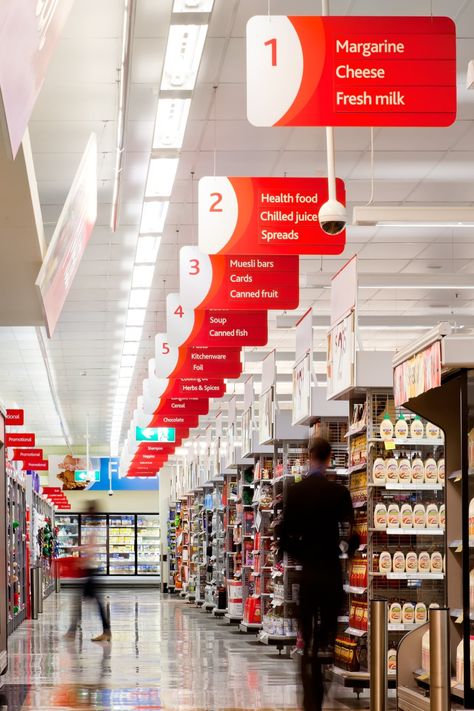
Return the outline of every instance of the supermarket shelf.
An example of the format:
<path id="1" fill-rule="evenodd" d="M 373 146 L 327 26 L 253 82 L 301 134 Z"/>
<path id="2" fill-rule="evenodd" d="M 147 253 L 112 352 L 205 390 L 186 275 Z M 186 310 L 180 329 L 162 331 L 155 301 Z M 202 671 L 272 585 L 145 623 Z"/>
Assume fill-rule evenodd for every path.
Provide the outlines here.
<path id="1" fill-rule="evenodd" d="M 350 594 L 354 594 L 361 595 L 367 592 L 367 587 L 361 587 L 353 586 L 345 584 L 343 587 L 345 592 Z"/>
<path id="2" fill-rule="evenodd" d="M 370 682 L 370 674 L 366 671 L 356 671 L 358 672 L 347 671 L 335 666 L 331 668 L 331 672 L 333 679 L 339 681 L 343 686 L 356 689 L 359 688 L 369 688 Z M 388 677 L 388 684 L 390 688 L 395 688 L 396 684 L 396 675 L 389 674 Z"/>
<path id="3" fill-rule="evenodd" d="M 399 624 L 388 624 L 388 631 L 389 631 L 396 632 L 394 631 L 406 632 L 411 631 L 419 627 L 419 624 L 415 623 L 401 623 Z"/>
<path id="4" fill-rule="evenodd" d="M 361 463 L 348 467 L 347 472 L 349 475 L 355 472 L 366 470 L 367 466 L 367 462 L 361 462 Z"/>
<path id="5" fill-rule="evenodd" d="M 397 446 L 407 446 L 415 448 L 419 446 L 444 446 L 444 439 L 430 439 L 426 438 L 414 439 L 409 438 L 405 439 L 398 439 L 395 438 L 389 441 L 394 443 Z M 367 442 L 383 443 L 387 440 L 383 440 L 380 438 L 369 438 Z"/>
<path id="6" fill-rule="evenodd" d="M 259 632 L 262 628 L 262 624 L 260 623 L 250 623 L 243 621 L 242 621 L 239 626 L 240 631 L 246 633 L 255 633 Z"/>
<path id="7" fill-rule="evenodd" d="M 362 630 L 355 628 L 349 626 L 349 627 L 346 628 L 345 633 L 350 635 L 353 636 L 361 637 L 366 636 L 367 632 L 366 630 Z"/>
<path id="8" fill-rule="evenodd" d="M 428 483 L 406 482 L 395 482 L 391 483 L 385 483 L 381 484 L 377 483 L 372 483 L 368 485 L 376 488 L 380 488 L 388 490 L 403 491 L 405 490 L 410 491 L 439 491 L 444 489 L 444 485 L 440 483 Z"/>
<path id="9" fill-rule="evenodd" d="M 398 573 L 390 572 L 392 573 L 383 574 L 390 580 L 444 580 L 444 573 Z"/>
<path id="10" fill-rule="evenodd" d="M 419 536 L 423 535 L 428 536 L 442 536 L 445 532 L 445 528 L 435 528 L 431 529 L 427 528 L 385 528 L 387 529 L 370 528 L 369 531 L 376 533 L 385 533 L 389 535 L 398 535 Z"/>
<path id="11" fill-rule="evenodd" d="M 349 438 L 353 436 L 365 433 L 367 430 L 367 423 L 363 422 L 362 422 L 358 424 L 360 425 L 355 426 L 351 426 L 345 435 L 345 438 Z"/>
<path id="12" fill-rule="evenodd" d="M 296 644 L 296 635 L 288 636 L 272 635 L 268 633 L 261 630 L 258 636 L 258 640 L 263 644 L 267 645 L 286 646 L 290 646 Z"/>

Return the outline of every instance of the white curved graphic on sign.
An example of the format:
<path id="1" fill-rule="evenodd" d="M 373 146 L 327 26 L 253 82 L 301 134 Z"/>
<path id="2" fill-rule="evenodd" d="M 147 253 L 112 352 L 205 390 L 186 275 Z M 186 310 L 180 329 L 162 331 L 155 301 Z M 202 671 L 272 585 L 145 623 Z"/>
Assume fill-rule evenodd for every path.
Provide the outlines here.
<path id="1" fill-rule="evenodd" d="M 166 302 L 166 311 L 167 333 L 170 345 L 176 347 L 180 346 L 186 342 L 191 334 L 194 326 L 195 318 L 194 309 L 183 305 L 181 296 L 178 292 L 172 294 L 168 294 Z"/>
<path id="2" fill-rule="evenodd" d="M 142 408 L 144 413 L 147 415 L 152 416 L 160 403 L 162 399 L 154 397 L 148 394 L 147 397 L 143 396 L 143 404 Z"/>
<path id="3" fill-rule="evenodd" d="M 212 286 L 213 276 L 213 271 L 210 257 L 202 252 L 196 246 L 188 246 L 181 248 L 179 258 L 180 293 L 184 306 L 191 308 L 198 308 L 209 293 Z"/>
<path id="4" fill-rule="evenodd" d="M 226 245 L 231 238 L 236 228 L 239 215 L 239 208 L 237 196 L 231 183 L 227 177 L 216 176 L 218 177 L 204 177 L 200 179 L 198 193 L 198 246 L 201 251 L 208 254 L 214 254 L 220 252 Z"/>
<path id="5" fill-rule="evenodd" d="M 154 376 L 147 378 L 143 381 L 143 395 L 148 394 L 153 397 L 160 398 L 166 390 L 169 384 L 169 380 L 165 379 L 159 379 Z M 154 364 L 154 358 L 153 360 L 153 366 Z"/>
<path id="6" fill-rule="evenodd" d="M 285 115 L 295 101 L 302 81 L 304 61 L 302 48 L 298 35 L 287 16 L 254 16 L 247 22 L 247 115 L 249 122 L 255 126 L 273 126 Z"/>
<path id="7" fill-rule="evenodd" d="M 173 372 L 178 364 L 179 354 L 178 348 L 170 346 L 168 342 L 168 338 L 167 334 L 157 334 L 155 338 L 155 376 L 158 378 L 168 378 Z"/>

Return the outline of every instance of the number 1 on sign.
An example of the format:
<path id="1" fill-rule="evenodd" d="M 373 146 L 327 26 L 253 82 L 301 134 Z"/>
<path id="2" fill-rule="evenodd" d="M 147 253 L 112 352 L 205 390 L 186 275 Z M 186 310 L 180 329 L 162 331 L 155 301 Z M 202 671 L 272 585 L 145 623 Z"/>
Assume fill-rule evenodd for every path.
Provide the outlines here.
<path id="1" fill-rule="evenodd" d="M 271 48 L 271 66 L 277 66 L 277 42 L 276 38 L 272 38 L 264 43 L 264 46 L 270 46 Z"/>

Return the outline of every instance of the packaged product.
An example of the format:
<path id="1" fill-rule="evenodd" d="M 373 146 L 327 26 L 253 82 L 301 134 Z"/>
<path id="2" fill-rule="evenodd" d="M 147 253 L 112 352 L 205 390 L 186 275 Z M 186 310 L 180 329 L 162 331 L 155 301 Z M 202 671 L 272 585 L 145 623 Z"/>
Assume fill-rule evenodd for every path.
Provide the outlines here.
<path id="1" fill-rule="evenodd" d="M 367 632 L 368 630 L 368 604 L 364 602 L 363 612 L 362 627 L 361 629 Z"/>
<path id="2" fill-rule="evenodd" d="M 415 623 L 415 608 L 413 604 L 408 602 L 403 605 L 402 612 L 402 620 L 403 624 L 407 624 L 407 625 Z"/>
<path id="3" fill-rule="evenodd" d="M 427 422 L 426 425 L 425 430 L 426 434 L 426 438 L 431 439 L 439 439 L 440 437 L 440 428 L 433 424 L 434 423 Z"/>
<path id="4" fill-rule="evenodd" d="M 443 558 L 442 554 L 438 551 L 434 551 L 431 555 L 431 565 L 430 563 L 432 573 L 443 573 Z"/>
<path id="5" fill-rule="evenodd" d="M 364 603 L 358 602 L 355 607 L 354 627 L 359 630 L 363 630 L 364 610 Z M 366 607 L 366 602 L 365 605 Z"/>
<path id="6" fill-rule="evenodd" d="M 387 520 L 388 522 L 387 513 L 387 509 L 386 505 L 382 503 L 378 503 L 375 507 L 374 512 L 374 526 L 376 529 L 383 530 L 387 528 Z"/>
<path id="7" fill-rule="evenodd" d="M 393 439 L 394 427 L 391 421 L 390 416 L 388 412 L 386 412 L 382 421 L 380 425 L 380 435 L 382 440 L 387 441 Z"/>
<path id="8" fill-rule="evenodd" d="M 469 509 L 469 543 L 470 545 L 474 544 L 474 498 L 470 500 Z"/>
<path id="9" fill-rule="evenodd" d="M 374 463 L 373 468 L 372 476 L 374 484 L 381 484 L 385 483 L 386 479 L 386 469 L 385 460 L 381 457 L 377 457 Z"/>
<path id="10" fill-rule="evenodd" d="M 387 673 L 390 675 L 395 675 L 397 670 L 397 651 L 394 647 L 388 650 L 387 659 Z"/>
<path id="11" fill-rule="evenodd" d="M 391 503 L 387 509 L 387 528 L 400 528 L 400 509 L 397 504 Z"/>
<path id="12" fill-rule="evenodd" d="M 441 504 L 439 508 L 439 524 L 440 528 L 445 528 L 446 523 L 445 516 L 445 504 Z"/>
<path id="13" fill-rule="evenodd" d="M 438 461 L 438 482 L 442 484 L 444 484 L 445 480 L 445 459 L 441 457 Z"/>
<path id="14" fill-rule="evenodd" d="M 412 439 L 422 439 L 424 435 L 424 427 L 422 422 L 419 416 L 415 416 L 411 424 L 410 429 L 410 435 Z"/>
<path id="15" fill-rule="evenodd" d="M 457 647 L 456 654 L 456 679 L 457 683 L 462 684 L 464 683 L 464 663 L 463 640 L 462 638 Z"/>
<path id="16" fill-rule="evenodd" d="M 402 620 L 402 605 L 398 602 L 394 602 L 389 606 L 388 619 L 389 624 L 401 624 Z"/>
<path id="17" fill-rule="evenodd" d="M 418 571 L 421 573 L 427 573 L 431 572 L 431 558 L 430 554 L 426 551 L 421 551 L 418 557 Z"/>
<path id="18" fill-rule="evenodd" d="M 424 624 L 427 622 L 428 616 L 426 604 L 422 602 L 418 602 L 415 607 L 415 622 L 418 624 Z"/>
<path id="19" fill-rule="evenodd" d="M 422 636 L 422 668 L 425 673 L 429 674 L 430 670 L 430 633 L 428 629 Z"/>
<path id="20" fill-rule="evenodd" d="M 386 479 L 387 483 L 398 483 L 399 479 L 398 460 L 394 457 L 390 457 L 385 461 L 386 469 Z"/>
<path id="21" fill-rule="evenodd" d="M 426 528 L 426 512 L 425 508 L 423 504 L 418 503 L 413 506 L 413 528 Z"/>
<path id="22" fill-rule="evenodd" d="M 402 412 L 400 416 L 395 425 L 395 438 L 400 439 L 406 439 L 408 436 L 408 424 Z"/>
<path id="23" fill-rule="evenodd" d="M 436 460 L 430 456 L 425 462 L 425 482 L 428 483 L 434 484 L 438 482 L 438 466 Z"/>
<path id="24" fill-rule="evenodd" d="M 413 551 L 409 551 L 406 555 L 406 573 L 416 573 L 418 570 L 418 557 L 417 553 Z"/>
<path id="25" fill-rule="evenodd" d="M 470 572 L 469 581 L 470 601 L 470 610 L 474 609 L 474 570 L 473 568 Z"/>
<path id="26" fill-rule="evenodd" d="M 379 572 L 385 574 L 392 571 L 392 559 L 391 555 L 388 551 L 384 551 L 380 553 L 379 560 Z"/>
<path id="27" fill-rule="evenodd" d="M 405 529 L 406 528 L 412 528 L 413 524 L 413 510 L 411 504 L 402 504 L 400 511 L 401 527 Z"/>
<path id="28" fill-rule="evenodd" d="M 405 483 L 410 483 L 412 479 L 412 469 L 410 459 L 403 457 L 399 460 L 398 465 L 399 481 Z"/>
<path id="29" fill-rule="evenodd" d="M 412 461 L 412 467 L 411 465 L 412 473 L 412 481 L 418 483 L 424 483 L 425 472 L 424 463 L 420 457 L 414 457 Z"/>
<path id="30" fill-rule="evenodd" d="M 439 513 L 438 508 L 436 504 L 431 503 L 427 505 L 426 510 L 426 528 L 439 528 Z"/>
<path id="31" fill-rule="evenodd" d="M 406 572 L 406 562 L 404 553 L 401 551 L 396 551 L 393 556 L 393 572 L 398 573 L 402 573 Z"/>

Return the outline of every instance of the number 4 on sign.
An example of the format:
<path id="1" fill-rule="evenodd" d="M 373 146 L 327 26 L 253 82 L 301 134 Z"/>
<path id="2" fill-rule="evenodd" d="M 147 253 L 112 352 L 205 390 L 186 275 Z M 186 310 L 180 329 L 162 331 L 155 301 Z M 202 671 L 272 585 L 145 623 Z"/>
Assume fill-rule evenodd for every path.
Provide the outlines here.
<path id="1" fill-rule="evenodd" d="M 173 294 L 168 294 L 166 304 L 166 318 L 168 341 L 171 347 L 178 347 L 186 343 L 193 330 L 195 319 L 194 309 L 191 309 L 183 305 L 180 293 Z"/>

